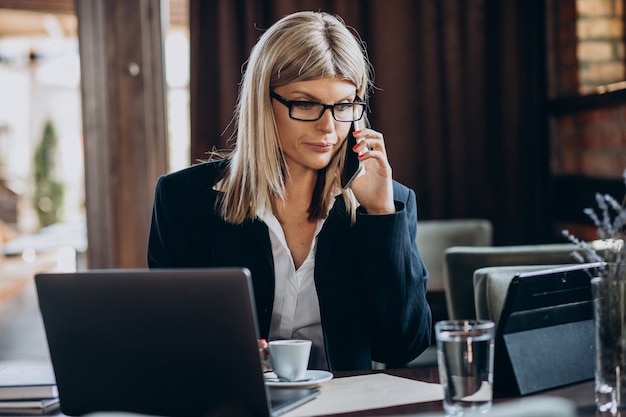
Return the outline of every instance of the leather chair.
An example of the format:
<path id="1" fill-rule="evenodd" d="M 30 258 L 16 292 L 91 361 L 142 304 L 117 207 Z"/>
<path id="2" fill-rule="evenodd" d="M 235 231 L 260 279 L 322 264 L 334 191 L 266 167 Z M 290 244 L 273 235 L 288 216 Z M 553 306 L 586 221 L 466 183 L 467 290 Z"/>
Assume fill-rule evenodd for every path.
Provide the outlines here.
<path id="1" fill-rule="evenodd" d="M 418 221 L 416 242 L 421 256 L 429 271 L 428 291 L 444 291 L 443 275 L 444 263 L 444 252 L 447 248 L 455 246 L 492 246 L 493 232 L 492 223 L 486 219 L 448 219 L 446 220 L 422 220 Z"/>
<path id="2" fill-rule="evenodd" d="M 448 315 L 450 319 L 476 319 L 474 287 L 474 271 L 484 267 L 501 266 L 530 265 L 552 265 L 577 263 L 576 259 L 571 256 L 572 252 L 581 250 L 575 244 L 568 243 L 564 244 L 550 244 L 476 247 L 464 246 L 457 246 L 446 249 L 444 253 L 444 261 L 443 277 Z"/>
<path id="3" fill-rule="evenodd" d="M 446 219 L 444 220 L 422 220 L 418 222 L 416 242 L 421 256 L 429 272 L 429 280 L 427 290 L 427 297 L 433 316 L 433 322 L 446 319 L 448 315 L 443 277 L 444 265 L 444 252 L 447 248 L 455 246 L 487 246 L 492 245 L 493 233 L 492 223 L 486 219 Z"/>
<path id="4" fill-rule="evenodd" d="M 448 248 L 454 246 L 487 246 L 492 244 L 493 234 L 493 227 L 491 221 L 484 219 L 446 219 L 442 220 L 418 220 L 416 241 L 420 254 L 429 272 L 429 279 L 426 296 L 433 316 L 433 326 L 436 321 L 447 319 L 448 315 L 443 280 L 444 258 L 444 251 Z M 434 327 L 432 345 L 425 352 L 406 366 L 413 367 L 437 366 L 434 333 Z"/>
<path id="5" fill-rule="evenodd" d="M 557 265 L 530 265 L 500 266 L 480 268 L 474 272 L 473 277 L 474 301 L 476 316 L 477 319 L 486 320 L 491 320 L 498 324 L 510 283 L 514 276 L 519 273 L 558 267 L 564 264 Z"/>

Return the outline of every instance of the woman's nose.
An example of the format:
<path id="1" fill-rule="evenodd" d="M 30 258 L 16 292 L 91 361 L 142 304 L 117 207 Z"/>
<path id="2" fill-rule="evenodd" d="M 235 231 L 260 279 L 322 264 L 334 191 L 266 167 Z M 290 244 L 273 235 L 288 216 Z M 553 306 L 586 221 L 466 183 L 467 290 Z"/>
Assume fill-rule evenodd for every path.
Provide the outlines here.
<path id="1" fill-rule="evenodd" d="M 330 131 L 334 128 L 334 124 L 335 120 L 332 114 L 331 108 L 327 108 L 322 114 L 320 118 L 317 122 L 319 126 L 320 130 L 326 131 L 326 132 Z"/>

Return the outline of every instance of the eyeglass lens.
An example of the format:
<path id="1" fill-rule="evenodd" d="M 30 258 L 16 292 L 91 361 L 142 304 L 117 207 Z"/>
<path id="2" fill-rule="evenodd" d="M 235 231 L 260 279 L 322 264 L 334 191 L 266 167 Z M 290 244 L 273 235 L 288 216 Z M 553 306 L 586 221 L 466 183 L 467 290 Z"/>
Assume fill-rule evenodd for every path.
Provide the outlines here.
<path id="1" fill-rule="evenodd" d="M 317 120 L 321 118 L 326 108 L 330 108 L 334 118 L 338 121 L 344 121 L 348 122 L 353 121 L 360 120 L 365 110 L 365 104 L 361 103 L 341 103 L 333 105 L 325 105 L 318 103 L 310 102 L 292 101 L 290 108 L 290 117 L 300 120 L 309 121 Z"/>

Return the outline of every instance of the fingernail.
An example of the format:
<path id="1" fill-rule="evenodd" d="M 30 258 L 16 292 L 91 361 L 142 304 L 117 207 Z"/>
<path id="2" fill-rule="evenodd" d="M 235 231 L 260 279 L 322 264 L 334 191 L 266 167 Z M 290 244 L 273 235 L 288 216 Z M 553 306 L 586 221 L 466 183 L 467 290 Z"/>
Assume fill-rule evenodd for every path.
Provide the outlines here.
<path id="1" fill-rule="evenodd" d="M 352 150 L 355 151 L 356 151 L 359 146 L 358 142 L 357 144 L 352 147 Z"/>
<path id="2" fill-rule="evenodd" d="M 355 130 L 353 133 L 353 135 L 357 135 L 362 132 L 361 131 L 361 130 Z"/>

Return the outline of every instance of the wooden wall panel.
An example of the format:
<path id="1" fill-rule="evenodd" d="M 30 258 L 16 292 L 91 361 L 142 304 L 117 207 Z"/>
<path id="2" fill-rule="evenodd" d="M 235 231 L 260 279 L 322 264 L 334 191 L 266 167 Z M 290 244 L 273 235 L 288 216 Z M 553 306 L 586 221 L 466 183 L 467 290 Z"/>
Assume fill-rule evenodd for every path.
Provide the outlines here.
<path id="1" fill-rule="evenodd" d="M 157 177 L 167 171 L 165 101 L 159 0 L 76 0 L 78 22 L 82 78 L 83 118 L 88 238 L 88 268 L 130 268 L 147 266 L 146 254 L 154 187 Z"/>

